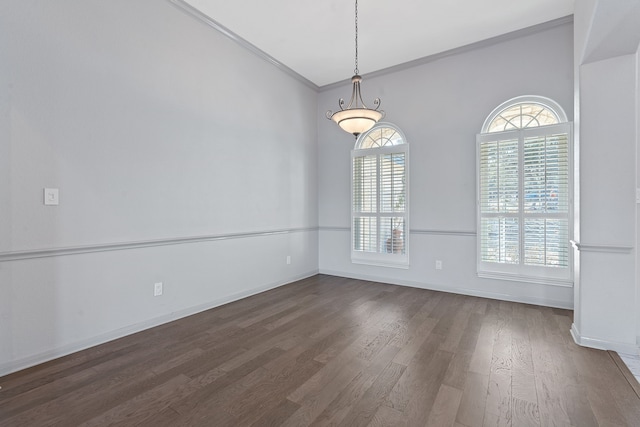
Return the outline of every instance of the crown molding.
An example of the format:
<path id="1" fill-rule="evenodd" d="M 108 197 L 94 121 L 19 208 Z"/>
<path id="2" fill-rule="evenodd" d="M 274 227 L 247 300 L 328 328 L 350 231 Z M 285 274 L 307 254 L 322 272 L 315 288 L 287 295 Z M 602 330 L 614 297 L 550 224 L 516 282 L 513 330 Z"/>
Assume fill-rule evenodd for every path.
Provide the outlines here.
<path id="1" fill-rule="evenodd" d="M 205 23 L 242 47 L 295 79 L 311 89 L 317 92 L 319 91 L 319 86 L 304 77 L 265 52 L 230 30 L 221 24 L 192 6 L 183 0 L 167 0 L 171 3 L 189 15 Z"/>
<path id="2" fill-rule="evenodd" d="M 368 79 L 394 73 L 436 61 L 449 56 L 456 55 L 475 50 L 534 34 L 566 24 L 573 23 L 573 14 L 563 17 L 493 37 L 473 43 L 424 57 L 362 75 L 363 79 Z M 320 87 L 318 91 L 322 92 L 338 88 L 350 83 L 350 78 L 326 85 Z"/>
<path id="3" fill-rule="evenodd" d="M 445 57 L 459 54 L 537 33 L 566 24 L 573 23 L 573 14 L 563 17 L 528 27 L 459 47 L 410 61 L 369 73 L 363 74 L 363 78 L 367 79 L 385 75 L 408 69 L 441 59 Z M 320 87 L 314 83 L 265 52 L 202 12 L 192 6 L 183 0 L 167 0 L 182 11 L 208 25 L 223 35 L 313 90 L 317 92 L 322 92 L 334 89 L 350 83 L 350 78 L 326 85 Z"/>

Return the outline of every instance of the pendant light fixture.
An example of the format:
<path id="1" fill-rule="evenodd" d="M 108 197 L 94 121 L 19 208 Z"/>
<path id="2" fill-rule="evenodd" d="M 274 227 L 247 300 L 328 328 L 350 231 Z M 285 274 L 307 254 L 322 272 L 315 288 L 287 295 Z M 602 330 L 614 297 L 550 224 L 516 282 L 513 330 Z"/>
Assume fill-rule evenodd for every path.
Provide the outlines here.
<path id="1" fill-rule="evenodd" d="M 339 100 L 340 111 L 333 112 L 330 110 L 326 112 L 326 117 L 334 121 L 344 130 L 352 134 L 357 138 L 359 134 L 363 133 L 370 129 L 380 120 L 385 116 L 384 111 L 378 110 L 381 102 L 379 98 L 374 99 L 375 108 L 371 109 L 366 106 L 362 100 L 360 84 L 363 78 L 359 75 L 358 62 L 358 1 L 355 0 L 355 66 L 354 75 L 351 80 L 353 86 L 351 98 L 346 108 L 344 98 Z"/>

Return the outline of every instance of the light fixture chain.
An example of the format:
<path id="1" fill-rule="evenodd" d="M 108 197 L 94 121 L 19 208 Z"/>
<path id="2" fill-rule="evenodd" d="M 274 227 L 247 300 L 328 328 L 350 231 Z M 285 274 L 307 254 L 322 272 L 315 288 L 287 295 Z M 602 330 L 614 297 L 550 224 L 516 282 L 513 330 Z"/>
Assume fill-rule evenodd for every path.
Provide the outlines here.
<path id="1" fill-rule="evenodd" d="M 356 0 L 355 3 L 355 67 L 354 74 L 358 75 L 359 74 L 358 63 L 358 1 Z"/>
<path id="2" fill-rule="evenodd" d="M 358 0 L 355 0 L 355 66 L 354 75 L 351 80 L 352 84 L 352 93 L 348 105 L 342 97 L 339 101 L 339 111 L 334 112 L 330 110 L 326 112 L 326 117 L 331 120 L 335 121 L 342 129 L 352 134 L 356 137 L 367 131 L 385 116 L 385 112 L 379 109 L 381 103 L 379 97 L 374 100 L 375 108 L 371 109 L 366 106 L 362 99 L 360 84 L 363 78 L 359 75 L 358 58 Z"/>

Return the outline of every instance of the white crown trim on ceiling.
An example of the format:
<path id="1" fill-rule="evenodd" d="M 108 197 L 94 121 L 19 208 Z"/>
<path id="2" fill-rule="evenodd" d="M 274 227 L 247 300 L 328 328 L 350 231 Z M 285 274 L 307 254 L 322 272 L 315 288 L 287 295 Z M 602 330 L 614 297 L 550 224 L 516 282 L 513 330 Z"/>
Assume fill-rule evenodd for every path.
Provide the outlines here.
<path id="1" fill-rule="evenodd" d="M 573 14 L 539 24 L 480 41 L 421 58 L 372 72 L 361 75 L 367 79 L 400 71 L 438 60 L 445 57 L 462 53 L 530 35 L 573 22 Z M 322 86 L 319 86 L 285 65 L 273 57 L 192 6 L 183 0 L 166 0 L 180 9 L 195 18 L 205 23 L 241 46 L 315 91 L 321 92 L 340 87 L 350 82 L 350 78 Z"/>

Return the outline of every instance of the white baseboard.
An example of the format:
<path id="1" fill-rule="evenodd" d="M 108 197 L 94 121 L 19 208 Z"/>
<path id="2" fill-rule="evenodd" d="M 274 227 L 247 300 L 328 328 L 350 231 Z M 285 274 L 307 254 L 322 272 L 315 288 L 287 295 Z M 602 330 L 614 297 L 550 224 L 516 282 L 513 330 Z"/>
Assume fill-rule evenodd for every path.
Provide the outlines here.
<path id="1" fill-rule="evenodd" d="M 209 302 L 167 314 L 142 322 L 82 340 L 66 345 L 54 348 L 48 351 L 20 359 L 7 362 L 0 364 L 0 377 L 15 372 L 64 356 L 148 329 L 182 318 L 192 315 L 275 288 L 316 275 L 319 270 L 316 270 L 288 278 L 282 281 L 271 283 L 223 297 Z"/>
<path id="2" fill-rule="evenodd" d="M 635 355 L 639 354 L 640 349 L 637 345 L 633 344 L 616 342 L 582 336 L 574 322 L 571 328 L 571 334 L 575 343 L 581 346 L 593 348 L 595 349 L 615 351 L 619 353 Z"/>
<path id="3" fill-rule="evenodd" d="M 482 291 L 472 289 L 457 287 L 453 287 L 441 285 L 407 280 L 392 279 L 345 272 L 320 269 L 320 274 L 324 274 L 361 280 L 371 281 L 418 288 L 445 292 L 485 298 L 522 303 L 557 308 L 573 310 L 573 302 L 561 301 L 545 298 L 530 297 L 524 296 Z"/>

